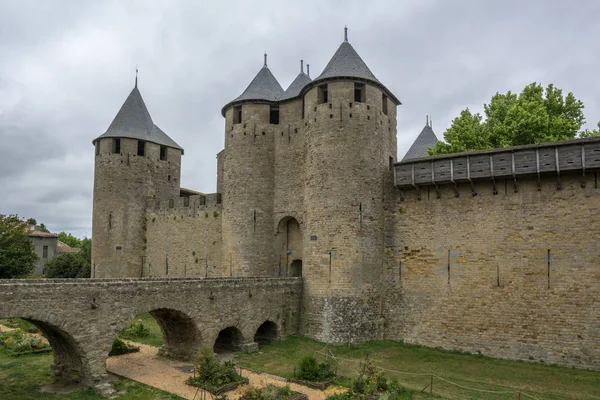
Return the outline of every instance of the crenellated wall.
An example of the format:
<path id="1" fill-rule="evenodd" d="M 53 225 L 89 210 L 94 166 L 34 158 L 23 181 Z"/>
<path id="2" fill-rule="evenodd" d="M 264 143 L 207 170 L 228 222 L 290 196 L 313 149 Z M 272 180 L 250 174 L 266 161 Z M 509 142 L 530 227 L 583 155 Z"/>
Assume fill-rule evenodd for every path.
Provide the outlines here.
<path id="1" fill-rule="evenodd" d="M 146 214 L 146 254 L 143 271 L 139 277 L 213 277 L 230 276 L 231 271 L 222 270 L 222 234 L 221 230 L 222 220 L 222 207 L 219 194 L 209 194 L 201 196 L 179 197 L 174 199 L 150 201 Z"/>

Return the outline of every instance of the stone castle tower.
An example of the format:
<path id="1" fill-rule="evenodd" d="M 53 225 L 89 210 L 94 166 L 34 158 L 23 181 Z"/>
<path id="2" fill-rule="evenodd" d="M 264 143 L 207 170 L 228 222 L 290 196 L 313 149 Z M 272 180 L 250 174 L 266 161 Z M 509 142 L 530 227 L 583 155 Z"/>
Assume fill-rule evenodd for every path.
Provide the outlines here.
<path id="1" fill-rule="evenodd" d="M 306 301 L 304 305 L 303 326 L 306 334 L 325 341 L 347 341 L 371 331 L 373 338 L 381 337 L 381 280 L 383 275 L 385 222 L 384 210 L 391 197 L 387 191 L 393 188 L 392 166 L 396 159 L 396 106 L 401 103 L 374 75 L 348 41 L 346 31 L 344 40 L 321 74 L 313 80 L 302 69 L 285 93 L 268 68 L 265 54 L 264 66 L 241 95 L 222 108 L 226 121 L 225 137 L 223 191 L 223 267 L 235 276 L 296 274 L 304 276 Z"/>
<path id="2" fill-rule="evenodd" d="M 146 208 L 148 199 L 168 199 L 179 195 L 180 166 L 183 149 L 159 128 L 153 122 L 139 91 L 136 78 L 135 86 L 105 133 L 94 140 L 95 151 L 94 200 L 93 208 L 92 249 L 92 277 L 104 278 L 140 277 L 145 275 L 144 270 L 146 254 Z"/>

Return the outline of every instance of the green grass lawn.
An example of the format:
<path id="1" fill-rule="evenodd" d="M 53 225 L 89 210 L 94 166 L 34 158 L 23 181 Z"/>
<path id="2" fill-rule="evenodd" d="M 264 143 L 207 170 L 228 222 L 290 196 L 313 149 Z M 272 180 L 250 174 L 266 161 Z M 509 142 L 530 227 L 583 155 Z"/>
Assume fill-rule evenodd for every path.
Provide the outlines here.
<path id="1" fill-rule="evenodd" d="M 94 393 L 92 389 L 82 389 L 69 394 L 59 394 L 43 393 L 39 391 L 39 387 L 53 382 L 50 372 L 50 365 L 52 361 L 52 354 L 43 354 L 12 357 L 0 350 L 0 400 L 36 400 L 40 399 L 73 400 L 98 400 L 102 398 Z M 117 399 L 130 400 L 141 400 L 152 399 L 157 400 L 180 399 L 180 397 L 158 390 L 137 382 L 122 378 L 113 383 L 118 392 L 123 392 Z"/>
<path id="2" fill-rule="evenodd" d="M 336 357 L 360 360 L 367 354 L 380 366 L 391 370 L 418 373 L 433 373 L 443 378 L 467 387 L 493 391 L 520 390 L 541 400 L 562 399 L 600 399 L 600 373 L 596 372 L 530 363 L 501 360 L 485 357 L 445 351 L 387 341 L 379 341 L 361 345 L 328 347 Z M 291 337 L 283 341 L 275 342 L 271 345 L 263 347 L 258 354 L 237 354 L 238 363 L 250 369 L 286 377 L 292 376 L 295 365 L 306 355 L 313 355 L 324 348 L 325 344 L 302 337 Z M 466 390 L 434 377 L 433 384 L 433 391 L 439 398 L 458 399 L 517 399 L 517 394 L 499 394 Z M 419 376 L 384 372 L 388 378 L 395 378 L 407 388 L 419 391 L 427 386 L 431 376 Z M 340 380 L 341 385 L 348 385 L 358 369 L 358 362 L 340 361 L 337 372 L 347 378 Z M 529 399 L 522 394 L 521 399 Z"/>
<path id="3" fill-rule="evenodd" d="M 139 343 L 146 344 L 151 346 L 160 347 L 163 343 L 163 339 L 162 332 L 160 327 L 156 321 L 149 313 L 145 313 L 138 316 L 134 319 L 141 321 L 145 327 L 149 328 L 150 334 L 145 337 L 127 338 L 130 340 Z"/>

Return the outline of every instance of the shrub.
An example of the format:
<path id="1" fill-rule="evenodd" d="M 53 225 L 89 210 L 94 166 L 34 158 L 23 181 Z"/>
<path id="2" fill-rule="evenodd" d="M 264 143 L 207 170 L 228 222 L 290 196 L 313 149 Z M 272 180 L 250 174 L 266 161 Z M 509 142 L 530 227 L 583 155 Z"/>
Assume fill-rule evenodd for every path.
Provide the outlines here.
<path id="1" fill-rule="evenodd" d="M 131 325 L 121 332 L 121 336 L 128 339 L 140 338 L 144 338 L 150 336 L 150 330 L 143 324 L 141 320 L 135 320 Z"/>
<path id="2" fill-rule="evenodd" d="M 248 387 L 240 398 L 240 400 L 284 400 L 290 398 L 294 392 L 287 386 L 280 387 L 272 384 L 267 384 L 264 388 Z"/>
<path id="3" fill-rule="evenodd" d="M 0 346 L 6 349 L 10 353 L 14 354 L 31 352 L 37 350 L 41 350 L 49 348 L 49 344 L 44 341 L 41 337 L 25 334 L 21 329 L 16 329 L 14 330 L 0 333 Z"/>
<path id="4" fill-rule="evenodd" d="M 228 361 L 221 363 L 215 358 L 211 349 L 207 348 L 203 348 L 197 359 L 195 367 L 195 377 L 190 377 L 187 382 L 190 383 L 196 383 L 205 388 L 214 388 L 228 384 L 233 382 L 237 382 L 247 380 L 238 374 L 232 362 Z"/>
<path id="5" fill-rule="evenodd" d="M 119 355 L 126 354 L 139 351 L 139 347 L 137 347 L 129 345 L 120 339 L 119 338 L 115 338 L 111 349 L 109 353 L 109 356 L 114 356 Z"/>
<path id="6" fill-rule="evenodd" d="M 306 356 L 300 361 L 298 374 L 297 378 L 304 380 L 314 382 L 322 382 L 330 380 L 335 377 L 335 373 L 331 364 L 327 363 L 318 363 L 314 356 Z"/>

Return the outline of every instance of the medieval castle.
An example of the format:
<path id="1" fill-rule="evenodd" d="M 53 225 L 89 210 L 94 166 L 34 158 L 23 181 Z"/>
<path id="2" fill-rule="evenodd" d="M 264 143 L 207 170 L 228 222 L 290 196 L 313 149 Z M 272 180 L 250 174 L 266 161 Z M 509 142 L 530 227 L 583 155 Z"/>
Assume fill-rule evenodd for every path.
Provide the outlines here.
<path id="1" fill-rule="evenodd" d="M 377 79 L 346 38 L 319 76 L 313 79 L 303 69 L 285 91 L 267 67 L 267 60 L 243 93 L 224 106 L 224 148 L 217 156 L 218 174 L 216 194 L 204 194 L 180 187 L 182 148 L 153 122 L 136 84 L 106 132 L 95 139 L 95 169 L 93 215 L 93 278 L 187 277 L 302 277 L 304 291 L 298 332 L 329 343 L 357 342 L 384 338 L 517 359 L 533 359 L 568 365 L 600 369 L 600 192 L 597 172 L 600 168 L 600 139 L 588 139 L 434 157 L 427 157 L 427 148 L 437 141 L 428 124 L 401 162 L 397 160 L 396 122 L 399 99 Z"/>

